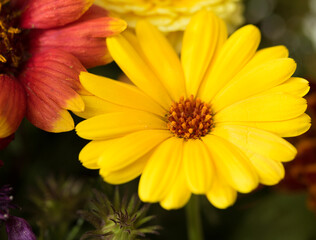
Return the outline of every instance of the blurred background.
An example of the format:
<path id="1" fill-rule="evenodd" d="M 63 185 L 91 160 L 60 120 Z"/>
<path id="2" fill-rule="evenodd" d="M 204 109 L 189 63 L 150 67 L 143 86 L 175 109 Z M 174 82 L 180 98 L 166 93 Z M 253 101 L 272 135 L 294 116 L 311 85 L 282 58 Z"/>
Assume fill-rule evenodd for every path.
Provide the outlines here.
<path id="1" fill-rule="evenodd" d="M 39 239 L 69 240 L 78 239 L 85 232 L 94 227 L 78 216 L 78 210 L 86 209 L 92 194 L 92 189 L 97 189 L 103 191 L 109 199 L 113 198 L 114 187 L 103 182 L 98 175 L 98 171 L 88 170 L 82 167 L 78 159 L 78 155 L 82 147 L 88 142 L 76 136 L 75 132 L 56 134 L 47 133 L 37 129 L 25 120 L 15 136 L 15 140 L 5 149 L 0 152 L 0 160 L 4 161 L 4 165 L 0 170 L 0 186 L 4 184 L 11 184 L 14 189 L 15 203 L 22 208 L 13 210 L 12 214 L 27 219 Z M 287 139 L 298 148 L 298 155 L 294 162 L 286 164 L 286 179 L 276 186 L 272 187 L 261 186 L 254 192 L 246 195 L 240 194 L 235 205 L 225 210 L 214 209 L 204 196 L 199 198 L 201 202 L 201 210 L 205 239 L 220 240 L 311 240 L 316 238 L 316 132 L 315 125 L 302 137 Z M 316 101 L 316 0 L 246 0 L 244 10 L 245 24 L 253 24 L 259 27 L 262 33 L 261 48 L 280 44 L 288 47 L 291 56 L 299 64 L 295 75 L 305 78 L 310 81 L 311 90 L 307 97 L 309 104 L 308 114 L 315 120 Z M 160 235 L 147 235 L 147 239 L 187 239 L 186 232 L 185 209 L 167 211 L 161 208 L 158 203 L 150 206 L 149 214 L 157 217 L 148 225 L 161 225 Z M 117 78 L 120 72 L 115 64 L 89 70 L 94 73 Z M 119 186 L 120 195 L 127 194 L 131 195 L 137 192 L 138 179 L 133 182 Z M 0 239 L 7 239 L 2 225 L 0 231 Z"/>

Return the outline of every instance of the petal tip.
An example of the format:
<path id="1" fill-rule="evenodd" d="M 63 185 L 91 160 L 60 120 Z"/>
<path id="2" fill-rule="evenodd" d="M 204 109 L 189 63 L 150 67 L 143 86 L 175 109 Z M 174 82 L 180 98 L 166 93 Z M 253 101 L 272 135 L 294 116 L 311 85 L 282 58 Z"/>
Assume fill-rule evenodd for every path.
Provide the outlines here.
<path id="1" fill-rule="evenodd" d="M 67 100 L 66 102 L 66 106 L 65 108 L 72 111 L 77 112 L 83 112 L 85 108 L 84 102 L 83 101 L 80 95 L 78 94 L 77 94 L 72 98 Z"/>
<path id="2" fill-rule="evenodd" d="M 67 111 L 63 109 L 60 113 L 59 116 L 61 117 L 54 122 L 52 127 L 51 132 L 57 133 L 61 132 L 65 132 L 70 131 L 74 129 L 74 122 L 71 116 L 68 111 Z"/>
<path id="3" fill-rule="evenodd" d="M 126 21 L 123 20 L 118 18 L 111 18 L 110 22 L 109 20 L 109 26 L 108 24 L 109 29 L 113 34 L 117 34 L 124 31 L 127 27 L 127 25 Z"/>

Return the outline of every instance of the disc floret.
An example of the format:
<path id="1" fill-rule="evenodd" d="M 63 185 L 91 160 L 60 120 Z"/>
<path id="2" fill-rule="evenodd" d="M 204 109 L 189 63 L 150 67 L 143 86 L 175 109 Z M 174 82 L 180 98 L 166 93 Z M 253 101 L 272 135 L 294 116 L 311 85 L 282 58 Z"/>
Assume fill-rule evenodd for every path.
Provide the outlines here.
<path id="1" fill-rule="evenodd" d="M 213 119 L 210 104 L 203 102 L 198 98 L 194 98 L 192 94 L 189 98 L 185 99 L 182 96 L 178 102 L 173 102 L 171 106 L 167 115 L 167 119 L 168 121 L 167 125 L 170 131 L 176 136 L 180 138 L 191 139 L 198 139 L 204 136 L 210 132 L 213 125 Z"/>

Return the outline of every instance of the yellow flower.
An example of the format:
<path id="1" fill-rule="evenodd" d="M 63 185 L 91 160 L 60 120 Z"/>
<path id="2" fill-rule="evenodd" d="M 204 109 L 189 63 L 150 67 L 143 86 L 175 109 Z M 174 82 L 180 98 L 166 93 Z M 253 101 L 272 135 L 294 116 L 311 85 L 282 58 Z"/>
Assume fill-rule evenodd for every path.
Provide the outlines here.
<path id="1" fill-rule="evenodd" d="M 127 182 L 141 175 L 139 186 L 139 195 L 142 200 L 148 202 L 159 202 L 166 209 L 179 208 L 186 204 L 191 194 L 205 194 L 211 203 L 218 208 L 225 208 L 233 204 L 236 199 L 237 192 L 248 193 L 257 187 L 259 183 L 270 185 L 278 183 L 284 176 L 284 169 L 282 163 L 292 160 L 296 154 L 296 149 L 281 137 L 298 136 L 310 128 L 310 117 L 304 113 L 307 106 L 306 101 L 302 98 L 309 90 L 308 82 L 301 78 L 291 77 L 297 67 L 294 60 L 288 57 L 288 50 L 283 46 L 277 46 L 256 51 L 260 41 L 260 32 L 254 25 L 248 25 L 238 30 L 227 39 L 225 23 L 210 12 L 202 11 L 194 16 L 186 29 L 180 59 L 165 37 L 153 26 L 145 21 L 140 21 L 136 27 L 136 36 L 128 32 L 107 39 L 108 48 L 115 61 L 136 86 L 83 72 L 80 76 L 81 83 L 93 96 L 83 97 L 87 108 L 81 116 L 89 119 L 77 124 L 76 131 L 80 137 L 91 140 L 80 153 L 79 158 L 84 166 L 91 169 L 100 169 L 100 174 L 108 183 L 119 184 Z"/>
<path id="2" fill-rule="evenodd" d="M 211 10 L 224 20 L 227 24 L 230 32 L 238 26 L 242 24 L 243 20 L 242 11 L 243 13 L 243 6 L 241 0 L 96 0 L 95 3 L 109 10 L 113 13 L 127 21 L 130 27 L 135 28 L 136 22 L 141 19 L 145 19 L 160 29 L 160 31 L 167 32 L 183 31 L 189 22 L 192 15 L 202 9 L 207 10 Z"/>

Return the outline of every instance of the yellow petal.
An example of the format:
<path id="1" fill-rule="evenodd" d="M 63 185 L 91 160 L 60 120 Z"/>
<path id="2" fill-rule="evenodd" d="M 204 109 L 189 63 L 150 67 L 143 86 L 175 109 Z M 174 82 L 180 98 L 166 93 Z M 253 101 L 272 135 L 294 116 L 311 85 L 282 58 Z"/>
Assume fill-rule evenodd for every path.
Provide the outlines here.
<path id="1" fill-rule="evenodd" d="M 246 154 L 249 158 L 251 162 L 256 170 L 259 177 L 259 181 L 263 184 L 268 185 L 273 185 L 277 184 L 280 180 L 284 178 L 285 172 L 283 165 L 279 162 L 265 157 L 261 155 L 254 153 L 249 153 L 247 154 Z"/>
<path id="2" fill-rule="evenodd" d="M 122 184 L 130 181 L 136 178 L 141 174 L 147 163 L 150 156 L 151 156 L 152 152 L 151 150 L 150 152 L 128 165 L 121 169 L 114 171 L 110 171 L 109 172 L 107 168 L 101 168 L 100 171 L 100 175 L 103 177 L 104 181 L 105 181 L 111 184 Z"/>
<path id="3" fill-rule="evenodd" d="M 225 139 L 232 143 L 245 152 L 248 150 L 274 160 L 277 161 L 288 161 L 293 160 L 297 152 L 295 148 L 289 143 L 287 141 L 276 135 L 262 130 L 245 126 L 229 125 L 220 125 L 215 128 L 212 133 Z"/>
<path id="4" fill-rule="evenodd" d="M 51 130 L 49 131 L 52 132 L 62 132 L 69 131 L 74 129 L 74 122 L 72 117 L 68 111 L 63 109 L 58 113 L 58 119 L 54 122 Z"/>
<path id="5" fill-rule="evenodd" d="M 148 95 L 154 99 L 158 103 L 166 109 L 170 108 L 171 100 L 165 88 L 159 81 L 155 75 L 141 56 L 131 44 L 126 39 L 123 35 L 118 35 L 107 38 L 107 45 L 110 53 L 115 61 L 131 81 Z"/>
<path id="6" fill-rule="evenodd" d="M 149 129 L 167 129 L 167 125 L 166 122 L 154 114 L 142 111 L 134 110 L 127 110 L 129 111 L 120 112 L 108 113 L 96 116 L 83 121 L 79 123 L 76 127 L 76 131 L 79 136 L 86 139 L 100 140 L 104 140 L 109 138 L 113 138 L 120 137 L 129 133 Z"/>
<path id="7" fill-rule="evenodd" d="M 132 163 L 143 156 L 167 138 L 171 137 L 171 133 L 166 130 L 145 130 L 143 131 L 135 132 L 120 138 L 108 140 L 109 141 L 105 147 L 104 146 L 104 151 L 99 158 L 98 164 L 101 168 L 105 169 L 110 172 L 118 170 L 123 168 L 128 165 Z"/>
<path id="8" fill-rule="evenodd" d="M 214 171 L 214 167 L 210 156 L 207 148 L 203 142 L 199 140 L 189 140 L 184 143 L 183 164 L 186 176 L 188 186 L 193 193 L 198 194 L 205 194 L 209 189 L 211 185 L 213 177 Z"/>
<path id="9" fill-rule="evenodd" d="M 150 66 L 155 74 L 165 87 L 174 101 L 178 101 L 182 95 L 182 98 L 186 96 L 185 88 L 183 71 L 177 54 L 168 41 L 154 26 L 147 22 L 143 20 L 138 22 L 136 26 L 136 34 L 143 52 L 146 57 L 148 65 Z"/>
<path id="10" fill-rule="evenodd" d="M 109 102 L 95 96 L 81 96 L 85 106 L 85 108 L 83 112 L 78 112 L 72 111 L 78 116 L 86 119 L 92 117 L 106 113 L 115 112 L 126 111 L 131 109 Z"/>
<path id="11" fill-rule="evenodd" d="M 147 202 L 155 202 L 163 200 L 166 196 L 170 192 L 175 181 L 177 177 L 176 173 L 178 173 L 181 165 L 183 148 L 183 140 L 179 138 L 172 137 L 160 144 L 156 149 L 150 158 L 146 166 L 140 179 L 138 192 L 141 200 Z"/>
<path id="12" fill-rule="evenodd" d="M 287 58 L 278 59 L 272 60 L 248 71 L 243 74 L 239 74 L 221 90 L 219 92 L 213 100 L 212 102 L 213 110 L 215 113 L 227 106 L 228 106 L 236 102 L 262 92 L 276 86 L 289 79 L 295 71 L 296 67 L 296 64 L 293 59 Z"/>
<path id="13" fill-rule="evenodd" d="M 164 208 L 168 210 L 174 209 L 178 209 L 182 207 L 189 201 L 191 194 L 191 193 L 187 185 L 186 177 L 184 171 L 183 167 L 181 166 L 176 174 L 176 178 L 170 190 L 165 197 L 160 203 L 160 205 Z"/>
<path id="14" fill-rule="evenodd" d="M 217 45 L 215 50 L 213 59 L 212 59 L 210 64 L 212 65 L 212 64 L 217 57 L 226 41 L 227 41 L 228 35 L 226 24 L 222 19 L 220 19 L 219 24 L 219 29 L 220 29 L 218 37 Z"/>
<path id="15" fill-rule="evenodd" d="M 218 54 L 218 55 L 214 62 L 209 68 L 207 72 L 203 83 L 201 86 L 198 96 L 204 101 L 209 102 L 221 88 L 225 86 L 247 63 L 253 56 L 259 44 L 260 40 L 260 32 L 254 25 L 248 25 L 238 30 L 233 34 L 229 38 L 225 43 Z"/>
<path id="16" fill-rule="evenodd" d="M 224 139 L 220 137 L 213 135 L 209 134 L 202 138 L 202 139 L 206 144 L 209 150 L 213 160 L 216 169 L 223 178 L 229 185 L 235 189 L 240 192 L 245 193 L 249 192 L 256 188 L 258 184 L 258 177 L 255 170 L 245 155 L 235 146 Z"/>
<path id="17" fill-rule="evenodd" d="M 133 29 L 129 29 L 125 30 L 125 31 L 121 33 L 128 42 L 134 47 L 137 52 L 141 57 L 141 58 L 146 59 L 146 58 L 141 48 L 139 41 L 136 36 L 134 32 L 134 31 L 131 30 Z"/>
<path id="18" fill-rule="evenodd" d="M 262 64 L 264 64 L 272 60 L 282 58 L 286 58 L 289 56 L 289 52 L 287 48 L 285 46 L 279 45 L 281 46 L 276 46 L 262 49 L 256 52 L 256 53 L 254 56 L 241 71 L 243 73 L 248 71 Z"/>
<path id="19" fill-rule="evenodd" d="M 307 107 L 307 104 L 305 99 L 291 95 L 277 92 L 278 93 L 270 93 L 257 95 L 253 97 L 240 101 L 231 105 L 227 107 L 215 114 L 214 119 L 215 122 L 247 121 L 282 121 L 291 119 L 299 116 L 304 113 Z"/>
<path id="20" fill-rule="evenodd" d="M 294 95 L 295 96 L 302 97 L 306 95 L 309 91 L 310 89 L 308 81 L 302 78 L 294 77 L 291 78 L 282 84 L 268 90 L 267 93 L 278 92 L 282 92 Z"/>
<path id="21" fill-rule="evenodd" d="M 107 78 L 99 76 L 85 72 L 81 72 L 79 78 L 80 76 L 80 81 L 84 87 L 86 89 L 93 94 L 107 101 L 121 106 L 150 112 L 164 116 L 166 112 L 162 107 L 134 86 Z"/>
<path id="22" fill-rule="evenodd" d="M 85 108 L 85 106 L 82 98 L 79 94 L 75 93 L 74 92 L 74 96 L 66 101 L 64 108 L 72 111 L 76 111 L 80 112 L 84 110 Z"/>
<path id="23" fill-rule="evenodd" d="M 104 151 L 104 146 L 109 142 L 107 141 L 91 141 L 82 149 L 79 155 L 79 159 L 83 166 L 89 169 L 99 169 L 98 160 L 100 156 Z"/>
<path id="24" fill-rule="evenodd" d="M 216 15 L 211 12 L 201 11 L 193 16 L 184 33 L 181 55 L 181 61 L 184 71 L 187 90 L 187 95 L 190 96 L 191 94 L 196 95 L 201 82 L 205 74 L 205 72 L 212 58 L 217 45 L 218 40 L 221 35 L 221 32 L 226 30 L 224 25 L 220 24 L 220 19 Z M 224 26 L 224 29 L 220 28 Z"/>
<path id="25" fill-rule="evenodd" d="M 282 121 L 260 122 L 252 121 L 254 122 L 245 122 L 247 121 L 239 122 L 230 122 L 224 123 L 222 124 L 231 125 L 239 125 L 252 127 L 257 128 L 274 133 L 275 134 L 282 137 L 292 137 L 300 135 L 308 131 L 311 126 L 311 119 L 308 115 L 304 113 L 298 117 L 288 120 Z M 217 124 L 218 127 L 221 124 Z"/>
<path id="26" fill-rule="evenodd" d="M 206 195 L 209 201 L 216 207 L 220 209 L 224 209 L 232 205 L 236 201 L 237 197 L 237 193 L 235 189 L 234 189 L 222 179 L 216 176 L 209 191 L 208 191 Z"/>

